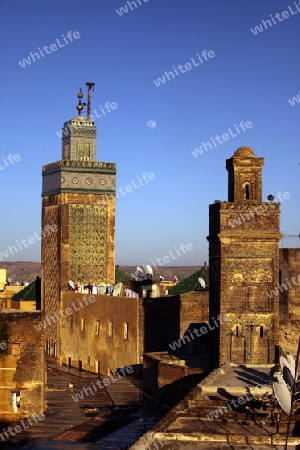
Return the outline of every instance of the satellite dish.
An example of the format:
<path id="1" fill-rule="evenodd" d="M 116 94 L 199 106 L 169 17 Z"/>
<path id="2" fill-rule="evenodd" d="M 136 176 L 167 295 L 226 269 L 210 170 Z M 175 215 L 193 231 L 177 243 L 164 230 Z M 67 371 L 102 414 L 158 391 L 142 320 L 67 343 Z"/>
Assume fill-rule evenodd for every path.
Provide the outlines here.
<path id="1" fill-rule="evenodd" d="M 137 265 L 136 270 L 137 278 L 144 278 L 145 275 L 142 268 L 138 266 Z"/>
<path id="2" fill-rule="evenodd" d="M 298 374 L 299 366 L 298 366 L 297 370 L 297 374 L 296 373 L 296 363 L 292 355 L 287 353 L 286 358 L 289 362 L 291 367 L 290 366 L 291 373 L 292 371 L 293 376 L 297 375 Z"/>
<path id="3" fill-rule="evenodd" d="M 295 361 L 292 355 L 290 354 L 289 354 L 285 356 L 280 356 L 280 359 L 279 359 L 282 371 L 283 371 L 284 367 L 287 367 L 291 373 L 294 378 L 295 374 Z"/>
<path id="4" fill-rule="evenodd" d="M 278 401 L 282 408 L 287 414 L 291 414 L 291 394 L 289 389 L 283 378 L 283 374 L 279 374 L 277 378 L 279 380 L 273 383 L 273 387 L 274 393 Z"/>
<path id="5" fill-rule="evenodd" d="M 203 278 L 199 277 L 198 280 L 202 288 L 205 288 L 206 286 L 206 284 Z"/>
<path id="6" fill-rule="evenodd" d="M 160 277 L 159 277 L 162 282 L 164 279 L 164 277 L 160 275 Z"/>
<path id="7" fill-rule="evenodd" d="M 151 266 L 147 264 L 145 267 L 146 274 L 152 276 L 153 276 L 153 270 Z"/>
<path id="8" fill-rule="evenodd" d="M 293 387 L 294 389 L 295 381 L 294 377 L 292 374 L 290 370 L 287 366 L 284 366 L 283 369 L 282 375 L 283 379 L 287 386 L 290 390 L 290 393 L 292 393 Z"/>

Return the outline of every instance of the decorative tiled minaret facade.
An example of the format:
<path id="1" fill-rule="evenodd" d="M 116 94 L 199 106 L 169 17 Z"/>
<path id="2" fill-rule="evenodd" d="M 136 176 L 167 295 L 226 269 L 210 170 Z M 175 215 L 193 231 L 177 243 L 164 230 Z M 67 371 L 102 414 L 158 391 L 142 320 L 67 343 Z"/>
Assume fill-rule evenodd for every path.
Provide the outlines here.
<path id="1" fill-rule="evenodd" d="M 46 329 L 46 342 L 48 353 L 59 356 L 59 321 L 54 319 L 61 305 L 60 296 L 61 292 L 67 290 L 69 280 L 86 285 L 90 283 L 97 285 L 104 283 L 114 284 L 115 280 L 115 203 L 116 163 L 96 162 L 96 128 L 95 123 L 80 115 L 83 107 L 81 103 L 82 93 L 78 93 L 79 103 L 77 107 L 79 115 L 66 122 L 62 131 L 62 160 L 43 166 L 42 211 L 42 225 L 43 229 L 42 252 L 42 295 L 44 312 L 50 319 Z"/>
<path id="2" fill-rule="evenodd" d="M 215 368 L 226 362 L 245 364 L 268 364 L 274 362 L 278 345 L 279 299 L 270 292 L 278 287 L 279 262 L 280 218 L 280 203 L 262 202 L 262 179 L 261 172 L 265 159 L 256 156 L 250 147 L 240 147 L 226 163 L 229 176 L 228 181 L 228 202 L 217 201 L 209 207 L 209 238 L 210 298 L 210 322 L 215 325 L 211 342 L 211 368 Z"/>

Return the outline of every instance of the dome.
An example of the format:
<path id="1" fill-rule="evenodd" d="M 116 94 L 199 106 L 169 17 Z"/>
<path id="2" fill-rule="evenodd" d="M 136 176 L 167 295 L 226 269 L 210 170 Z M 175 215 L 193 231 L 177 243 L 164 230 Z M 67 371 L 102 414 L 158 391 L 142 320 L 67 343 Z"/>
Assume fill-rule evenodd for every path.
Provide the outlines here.
<path id="1" fill-rule="evenodd" d="M 254 151 L 249 147 L 245 146 L 243 147 L 239 147 L 235 152 L 233 156 L 252 158 L 256 157 Z"/>

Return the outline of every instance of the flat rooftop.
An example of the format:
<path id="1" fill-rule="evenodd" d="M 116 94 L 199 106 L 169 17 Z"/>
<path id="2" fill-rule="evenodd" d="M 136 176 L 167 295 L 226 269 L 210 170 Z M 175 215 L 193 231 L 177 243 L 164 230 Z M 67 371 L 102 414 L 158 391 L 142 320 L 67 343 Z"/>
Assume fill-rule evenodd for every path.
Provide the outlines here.
<path id="1" fill-rule="evenodd" d="M 208 450 L 267 450 L 271 449 L 284 450 L 288 416 L 281 409 L 273 393 L 272 384 L 275 372 L 275 365 L 242 365 L 227 363 L 211 373 L 203 380 L 180 402 L 173 408 L 147 433 L 143 436 L 132 446 L 130 450 L 141 450 L 145 448 L 163 448 L 167 450 L 191 449 Z M 288 442 L 288 450 L 300 450 L 300 412 L 293 415 Z"/>
<path id="2" fill-rule="evenodd" d="M 201 391 L 203 394 L 207 393 L 220 393 L 222 390 L 234 395 L 238 395 L 245 394 L 248 390 L 255 395 L 263 395 L 264 393 L 268 393 L 272 394 L 272 383 L 275 379 L 273 375 L 275 372 L 275 365 L 240 365 L 231 363 L 227 363 L 206 377 L 201 384 Z"/>

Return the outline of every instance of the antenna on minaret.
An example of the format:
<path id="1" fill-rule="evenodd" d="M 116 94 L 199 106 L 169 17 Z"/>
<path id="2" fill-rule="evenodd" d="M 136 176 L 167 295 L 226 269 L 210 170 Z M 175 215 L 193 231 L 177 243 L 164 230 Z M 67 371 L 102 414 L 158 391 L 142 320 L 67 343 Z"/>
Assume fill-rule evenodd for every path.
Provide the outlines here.
<path id="1" fill-rule="evenodd" d="M 87 109 L 87 116 L 88 120 L 90 120 L 91 112 L 91 93 L 92 87 L 94 92 L 94 89 L 95 83 L 91 82 L 86 82 L 86 86 L 88 87 L 88 92 Z"/>

